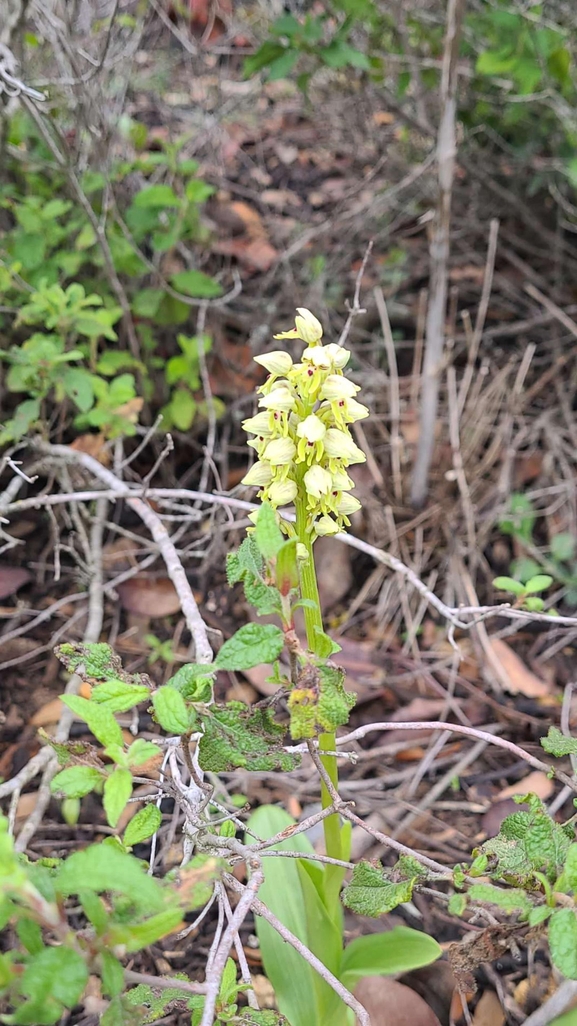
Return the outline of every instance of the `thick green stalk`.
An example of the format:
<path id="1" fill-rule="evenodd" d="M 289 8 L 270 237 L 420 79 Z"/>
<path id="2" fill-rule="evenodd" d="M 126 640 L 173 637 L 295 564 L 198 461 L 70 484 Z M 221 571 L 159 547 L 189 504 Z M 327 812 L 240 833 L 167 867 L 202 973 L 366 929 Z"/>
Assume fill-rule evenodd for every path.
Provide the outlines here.
<path id="1" fill-rule="evenodd" d="M 315 654 L 319 655 L 319 631 L 323 631 L 323 626 L 311 535 L 306 530 L 307 513 L 306 508 L 306 496 L 303 485 L 299 482 L 299 494 L 296 500 L 296 527 L 299 539 L 306 547 L 309 558 L 303 563 L 301 571 L 301 590 L 302 598 L 313 601 L 314 606 L 304 606 L 304 614 L 308 648 Z M 326 852 L 332 858 L 342 859 L 341 832 L 338 814 L 327 817 L 323 822 Z M 336 756 L 321 755 L 321 760 L 334 788 L 338 789 L 338 770 Z M 319 745 L 321 752 L 335 751 L 336 739 L 334 733 L 320 734 Z M 333 802 L 323 781 L 321 782 L 321 794 L 322 808 L 328 808 Z"/>

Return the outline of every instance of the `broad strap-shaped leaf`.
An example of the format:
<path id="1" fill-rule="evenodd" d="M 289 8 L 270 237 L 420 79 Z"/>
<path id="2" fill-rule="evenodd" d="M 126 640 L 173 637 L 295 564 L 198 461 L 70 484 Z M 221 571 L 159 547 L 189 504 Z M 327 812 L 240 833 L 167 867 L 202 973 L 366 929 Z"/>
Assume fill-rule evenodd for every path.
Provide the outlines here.
<path id="1" fill-rule="evenodd" d="M 408 972 L 429 964 L 441 956 L 442 950 L 438 943 L 426 934 L 403 926 L 399 926 L 385 932 L 358 937 L 348 944 L 343 954 L 340 977 L 346 987 L 352 990 L 362 977 L 374 975 L 392 975 Z"/>

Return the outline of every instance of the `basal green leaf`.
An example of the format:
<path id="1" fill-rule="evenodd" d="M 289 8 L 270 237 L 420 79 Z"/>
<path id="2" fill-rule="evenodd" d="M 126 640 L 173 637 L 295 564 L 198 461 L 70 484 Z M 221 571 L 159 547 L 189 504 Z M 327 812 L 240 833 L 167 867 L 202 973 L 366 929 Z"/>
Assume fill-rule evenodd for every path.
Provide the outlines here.
<path id="1" fill-rule="evenodd" d="M 217 655 L 214 664 L 217 669 L 230 670 L 241 670 L 251 668 L 261 663 L 272 663 L 279 657 L 284 646 L 284 634 L 276 625 L 251 623 L 243 626 L 227 641 L 223 645 Z"/>
<path id="2" fill-rule="evenodd" d="M 181 693 L 174 688 L 165 685 L 157 690 L 153 696 L 153 705 L 156 717 L 161 726 L 170 734 L 184 734 L 188 731 L 190 723 L 190 717 Z"/>
<path id="3" fill-rule="evenodd" d="M 61 793 L 69 798 L 80 798 L 94 790 L 99 788 L 103 780 L 103 774 L 96 767 L 79 765 L 67 768 L 58 773 L 51 782 L 50 788 L 53 794 Z"/>
<path id="4" fill-rule="evenodd" d="M 129 766 L 140 766 L 161 754 L 161 750 L 158 745 L 152 742 L 148 742 L 141 738 L 137 738 L 130 746 L 126 754 L 126 761 Z"/>
<path id="5" fill-rule="evenodd" d="M 293 948 L 287 945 L 267 922 L 256 916 L 255 925 L 266 974 L 273 985 L 281 1012 L 287 1016 L 291 1026 L 310 1026 L 321 1021 L 316 1014 L 316 994 L 312 969 Z M 293 859 L 268 857 L 263 860 L 265 879 L 258 896 L 280 921 L 306 945 L 308 939 L 306 914 L 298 869 Z M 250 816 L 247 828 L 262 840 L 273 836 L 296 822 L 283 810 L 272 806 L 263 806 Z M 313 852 L 312 846 L 304 834 L 299 834 L 278 845 L 279 849 Z M 254 843 L 251 835 L 247 833 L 246 844 Z"/>
<path id="6" fill-rule="evenodd" d="M 355 938 L 345 949 L 341 965 L 340 979 L 348 989 L 353 990 L 357 982 L 365 976 L 378 975 L 391 975 L 408 972 L 434 962 L 442 955 L 442 949 L 436 941 L 425 933 L 402 926 L 398 926 L 386 932 Z"/>
<path id="7" fill-rule="evenodd" d="M 126 846 L 131 847 L 144 841 L 151 837 L 160 827 L 162 820 L 162 815 L 159 808 L 155 805 L 151 804 L 147 804 L 133 817 L 126 828 L 123 837 L 123 842 Z"/>
<path id="8" fill-rule="evenodd" d="M 103 803 L 108 822 L 111 827 L 115 827 L 132 793 L 132 775 L 129 770 L 116 767 L 105 781 Z"/>

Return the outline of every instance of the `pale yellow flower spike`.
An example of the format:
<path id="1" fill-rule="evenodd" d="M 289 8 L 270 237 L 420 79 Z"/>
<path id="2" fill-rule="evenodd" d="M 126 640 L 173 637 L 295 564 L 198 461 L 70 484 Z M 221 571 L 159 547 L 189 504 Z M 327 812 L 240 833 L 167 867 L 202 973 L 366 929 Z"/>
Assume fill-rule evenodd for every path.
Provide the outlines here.
<path id="1" fill-rule="evenodd" d="M 362 507 L 350 492 L 355 485 L 345 470 L 349 465 L 366 461 L 365 453 L 354 443 L 348 425 L 369 415 L 368 409 L 355 399 L 360 387 L 344 376 L 343 371 L 350 358 L 350 351 L 336 343 L 322 344 L 323 326 L 310 311 L 298 307 L 294 329 L 274 335 L 276 339 L 300 339 L 306 346 L 299 362 L 294 362 L 292 355 L 280 349 L 255 357 L 256 361 L 270 373 L 258 390 L 261 412 L 243 422 L 243 428 L 254 437 L 248 443 L 256 452 L 258 459 L 241 483 L 259 488 L 258 496 L 276 508 L 296 502 L 306 503 L 307 529 L 313 537 L 337 533 L 350 524 L 349 517 Z"/>

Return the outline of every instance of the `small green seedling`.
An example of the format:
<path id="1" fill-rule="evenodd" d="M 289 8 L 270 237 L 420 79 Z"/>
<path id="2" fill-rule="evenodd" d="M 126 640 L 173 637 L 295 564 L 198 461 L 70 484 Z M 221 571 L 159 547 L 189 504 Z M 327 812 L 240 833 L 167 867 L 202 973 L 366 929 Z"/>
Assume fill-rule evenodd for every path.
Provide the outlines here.
<path id="1" fill-rule="evenodd" d="M 496 577 L 492 583 L 496 589 L 508 592 L 515 596 L 515 607 L 525 609 L 531 612 L 541 612 L 545 606 L 544 600 L 538 594 L 544 592 L 553 584 L 553 579 L 550 575 L 542 574 L 537 574 L 524 583 L 507 576 Z"/>

